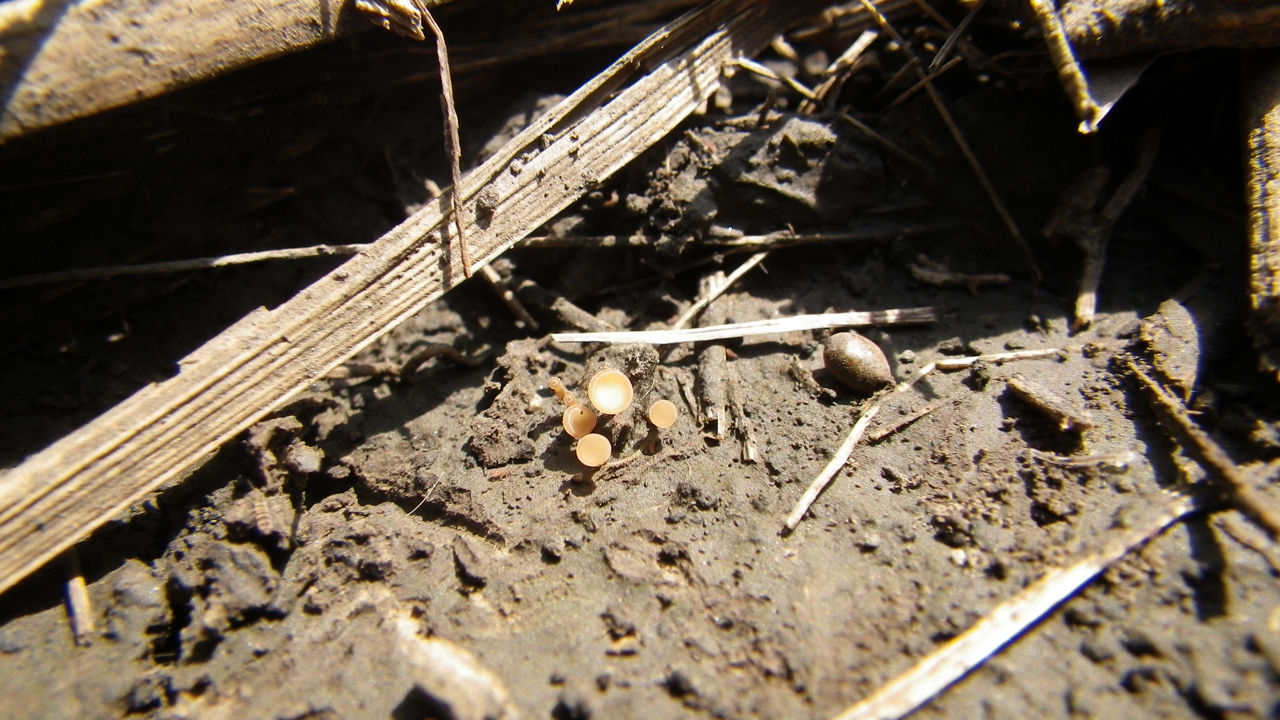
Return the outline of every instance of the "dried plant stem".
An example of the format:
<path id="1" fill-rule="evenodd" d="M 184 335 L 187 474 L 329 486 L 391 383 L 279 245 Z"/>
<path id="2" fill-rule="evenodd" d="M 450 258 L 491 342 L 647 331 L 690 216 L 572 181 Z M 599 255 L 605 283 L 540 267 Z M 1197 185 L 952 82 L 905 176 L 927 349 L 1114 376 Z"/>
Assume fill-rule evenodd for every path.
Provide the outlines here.
<path id="1" fill-rule="evenodd" d="M 946 40 L 936 53 L 928 68 L 932 72 L 944 63 L 957 42 L 964 34 L 981 9 L 985 6 L 987 0 L 979 0 L 971 6 L 963 19 L 949 34 Z"/>
<path id="2" fill-rule="evenodd" d="M 1280 539 L 1280 510 L 1273 501 L 1259 489 L 1250 473 L 1243 471 L 1209 435 L 1194 423 L 1182 402 L 1154 379 L 1130 358 L 1125 361 L 1126 368 L 1147 391 L 1154 407 L 1166 421 L 1166 425 L 1182 445 L 1208 470 L 1216 474 L 1230 494 L 1230 498 L 1241 511 L 1266 531 L 1273 540 Z"/>
<path id="3" fill-rule="evenodd" d="M 754 463 L 758 462 L 760 458 L 758 445 L 753 426 L 742 401 L 743 394 L 741 376 L 730 366 L 728 374 L 727 390 L 728 410 L 733 433 L 738 438 L 740 446 L 740 453 L 739 457 L 743 462 Z"/>
<path id="4" fill-rule="evenodd" d="M 819 109 L 819 105 L 824 103 L 830 98 L 837 96 L 849 76 L 858 66 L 859 60 L 878 36 L 874 31 L 865 30 L 828 66 L 814 91 L 815 99 L 802 101 L 798 108 L 800 113 L 813 113 Z"/>
<path id="5" fill-rule="evenodd" d="M 1039 580 L 989 612 L 968 630 L 922 660 L 910 669 L 882 686 L 870 696 L 836 715 L 832 720 L 895 720 L 910 713 L 979 666 L 1121 557 L 1148 542 L 1197 507 L 1194 499 L 1184 494 L 1164 493 L 1159 499 L 1159 509 L 1150 520 L 1127 529 L 1122 535 L 1069 566 L 1050 571 Z"/>
<path id="6" fill-rule="evenodd" d="M 1077 241 L 1085 253 L 1080 286 L 1077 296 L 1072 327 L 1073 331 L 1079 332 L 1091 325 L 1096 312 L 1098 291 L 1105 266 L 1106 253 L 1113 227 L 1144 183 L 1152 168 L 1163 128 L 1148 129 L 1142 136 L 1138 158 L 1134 167 L 1102 209 L 1097 221 L 1086 228 Z"/>
<path id="7" fill-rule="evenodd" d="M 879 428 L 868 436 L 868 442 L 873 445 L 902 430 L 935 411 L 942 406 L 943 402 L 933 402 L 909 414 L 890 425 Z"/>
<path id="8" fill-rule="evenodd" d="M 793 78 L 782 76 L 766 66 L 753 60 L 744 58 L 737 60 L 735 64 L 759 76 L 785 85 L 810 102 L 818 103 L 820 99 L 814 91 Z"/>
<path id="9" fill-rule="evenodd" d="M 1067 432 L 1078 432 L 1094 427 L 1094 421 L 1088 412 L 1070 400 L 1033 381 L 1015 373 L 1007 379 L 1007 385 L 1013 393 L 1057 424 L 1060 431 Z"/>
<path id="10" fill-rule="evenodd" d="M 856 327 L 909 324 L 927 324 L 937 321 L 937 311 L 933 306 L 865 312 L 853 312 L 801 315 L 782 318 L 677 330 L 553 333 L 551 339 L 556 342 L 641 342 L 653 344 L 668 344 L 717 340 L 834 327 Z"/>
<path id="11" fill-rule="evenodd" d="M 1072 50 L 1062 21 L 1057 12 L 1052 0 L 1026 0 L 1041 27 L 1043 37 L 1063 88 L 1081 120 L 1080 131 L 1084 133 L 1095 133 L 1105 111 L 1091 98 L 1086 77 Z"/>
<path id="12" fill-rule="evenodd" d="M 938 287 L 962 287 L 968 290 L 970 294 L 976 296 L 983 285 L 1002 285 L 1010 283 L 1012 278 L 1002 273 L 994 273 L 980 274 L 956 272 L 920 253 L 914 262 L 909 265 L 910 274 L 920 282 Z"/>
<path id="13" fill-rule="evenodd" d="M 548 289 L 529 279 L 511 276 L 510 283 L 518 297 L 524 302 L 549 314 L 565 326 L 588 332 L 608 332 L 616 330 L 611 324 L 599 319 L 558 292 Z"/>
<path id="14" fill-rule="evenodd" d="M 458 248 L 464 275 L 469 278 L 472 273 L 468 247 L 464 232 L 464 223 L 461 207 L 462 178 L 461 169 L 461 149 L 458 117 L 456 112 L 447 46 L 443 32 L 434 19 L 423 0 L 414 0 L 425 21 L 435 35 L 441 86 L 441 102 L 446 130 L 445 143 L 449 162 L 451 179 L 450 204 L 457 233 Z"/>
<path id="15" fill-rule="evenodd" d="M 924 171 L 929 167 L 925 162 L 892 141 L 861 121 L 851 116 L 846 111 L 841 111 L 838 116 L 842 120 L 856 129 L 881 146 L 887 151 L 910 164 L 918 170 Z"/>
<path id="16" fill-rule="evenodd" d="M 672 330 L 680 330 L 686 328 L 691 321 L 706 307 L 725 292 L 740 278 L 763 261 L 769 254 L 770 250 L 764 250 L 754 254 L 720 282 L 713 284 L 706 293 L 702 294 L 691 306 L 672 326 Z"/>
<path id="17" fill-rule="evenodd" d="M 210 257 L 128 265 L 106 266 L 18 276 L 0 280 L 0 290 L 44 284 L 77 282 L 115 277 L 173 273 L 217 268 L 268 261 L 305 259 L 317 257 L 354 255 L 370 248 L 370 243 L 321 245 L 239 253 Z M 699 240 L 699 245 L 743 251 L 761 247 L 774 249 L 809 243 L 875 241 L 945 229 L 949 225 L 937 223 L 923 223 L 911 226 L 887 224 L 880 228 L 870 228 L 865 231 L 798 234 L 786 230 L 762 235 L 744 235 L 736 237 L 710 237 Z M 541 248 L 581 247 L 614 248 L 651 246 L 655 239 L 647 236 L 605 236 L 531 236 L 519 242 L 518 246 Z"/>
<path id="18" fill-rule="evenodd" d="M 902 92 L 885 106 L 885 110 L 893 109 L 903 104 L 924 87 L 943 75 L 961 62 L 961 58 L 957 57 L 947 61 L 937 68 L 929 71 L 921 77 L 912 85 Z"/>
<path id="19" fill-rule="evenodd" d="M 845 232 L 799 234 L 786 230 L 757 235 L 711 236 L 701 238 L 696 242 L 700 246 L 719 248 L 746 249 L 762 247 L 773 249 L 808 243 L 874 241 L 900 236 L 916 235 L 953 228 L 953 223 L 923 223 L 906 226 L 896 223 L 882 223 L 862 230 Z M 640 234 L 628 236 L 605 235 L 599 236 L 531 236 L 522 240 L 519 247 L 592 247 L 597 248 L 620 247 L 651 247 L 657 239 L 652 236 Z"/>
<path id="20" fill-rule="evenodd" d="M 942 359 L 928 364 L 922 368 L 908 380 L 901 383 L 895 388 L 894 392 L 902 392 L 911 387 L 929 375 L 938 370 L 947 371 L 963 369 L 980 362 L 999 363 L 1027 359 L 1064 358 L 1069 350 L 1065 348 L 1047 348 L 1042 349 L 1004 352 Z"/>
<path id="21" fill-rule="evenodd" d="M 324 245 L 251 252 L 212 257 L 131 265 L 97 267 L 21 276 L 0 280 L 0 289 L 18 288 L 40 284 L 76 282 L 120 276 L 173 273 L 276 260 L 292 260 L 326 256 L 353 255 L 367 248 L 368 244 L 351 244 L 347 245 Z"/>
<path id="22" fill-rule="evenodd" d="M 718 442 L 722 441 L 729 426 L 728 408 L 728 358 L 726 349 L 722 344 L 710 343 L 698 349 L 695 384 L 698 399 L 699 423 L 705 436 Z"/>

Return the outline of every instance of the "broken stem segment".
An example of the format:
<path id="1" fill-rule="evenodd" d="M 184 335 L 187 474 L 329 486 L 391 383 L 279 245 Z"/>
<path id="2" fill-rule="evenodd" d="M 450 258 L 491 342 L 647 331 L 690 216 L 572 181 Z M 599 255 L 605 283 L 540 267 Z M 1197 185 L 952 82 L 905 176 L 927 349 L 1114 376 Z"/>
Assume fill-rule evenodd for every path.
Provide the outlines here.
<path id="1" fill-rule="evenodd" d="M 80 647 L 91 645 L 95 630 L 92 607 L 83 575 L 77 549 L 73 547 L 67 553 L 68 577 L 65 587 L 66 611 L 75 644 Z"/>
<path id="2" fill-rule="evenodd" d="M 1098 220 L 1085 229 L 1078 241 L 1085 253 L 1080 289 L 1077 298 L 1072 328 L 1073 332 L 1080 332 L 1091 325 L 1096 311 L 1098 291 L 1104 270 L 1107 247 L 1115 224 L 1141 188 L 1152 168 L 1163 128 L 1155 127 L 1144 132 L 1134 168 L 1103 207 Z"/>

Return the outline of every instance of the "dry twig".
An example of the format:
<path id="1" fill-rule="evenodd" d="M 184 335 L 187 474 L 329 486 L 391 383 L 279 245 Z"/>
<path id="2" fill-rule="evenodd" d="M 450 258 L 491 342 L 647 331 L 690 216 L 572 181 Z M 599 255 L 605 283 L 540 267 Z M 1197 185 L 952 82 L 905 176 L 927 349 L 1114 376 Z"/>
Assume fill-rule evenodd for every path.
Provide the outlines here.
<path id="1" fill-rule="evenodd" d="M 1054 421 L 1062 432 L 1079 432 L 1093 427 L 1093 421 L 1089 413 L 1072 402 L 1060 396 L 1041 385 L 1015 373 L 1008 378 L 1007 385 L 1011 391 L 1030 405 Z"/>
<path id="2" fill-rule="evenodd" d="M 225 267 L 235 265 L 278 260 L 292 260 L 326 256 L 353 255 L 369 247 L 365 244 L 323 245 L 241 253 L 214 257 L 119 266 L 106 266 L 19 276 L 0 280 L 0 290 L 43 284 L 77 282 L 121 276 L 159 274 Z"/>
<path id="3" fill-rule="evenodd" d="M 887 426 L 879 428 L 867 436 L 869 444 L 875 444 L 902 430 L 935 411 L 944 403 L 941 402 L 933 402 L 901 418 L 897 421 Z"/>
<path id="4" fill-rule="evenodd" d="M 1012 280 L 1009 276 L 1002 273 L 977 274 L 956 272 L 920 253 L 909 267 L 912 277 L 923 283 L 939 287 L 961 287 L 967 289 L 971 295 L 976 296 L 983 285 L 1006 285 Z"/>
<path id="5" fill-rule="evenodd" d="M 91 645 L 93 636 L 96 631 L 91 604 L 83 575 L 77 550 L 73 548 L 67 552 L 68 577 L 65 587 L 65 607 L 75 644 L 81 647 Z"/>
<path id="6" fill-rule="evenodd" d="M 1093 222 L 1085 222 L 1077 241 L 1085 253 L 1085 258 L 1072 327 L 1074 331 L 1079 332 L 1091 324 L 1096 311 L 1098 290 L 1103 272 L 1109 239 L 1115 224 L 1141 188 L 1151 170 L 1159 144 L 1162 128 L 1148 129 L 1143 135 L 1136 164 L 1133 169 L 1103 207 Z"/>
<path id="7" fill-rule="evenodd" d="M 616 330 L 612 325 L 600 319 L 556 291 L 548 289 L 529 279 L 513 276 L 510 280 L 518 297 L 527 303 L 548 313 L 566 326 L 589 332 L 608 332 Z"/>
<path id="8" fill-rule="evenodd" d="M 809 101 L 816 103 L 819 99 L 815 92 L 794 78 L 780 75 L 768 67 L 753 60 L 744 58 L 738 60 L 735 64 L 758 76 L 780 83 L 788 87 Z"/>
<path id="9" fill-rule="evenodd" d="M 869 126 L 842 110 L 837 116 L 842 120 L 881 146 L 895 156 L 907 162 L 920 171 L 926 171 L 929 166 L 922 160 Z"/>
<path id="10" fill-rule="evenodd" d="M 697 349 L 698 364 L 696 368 L 695 387 L 698 400 L 699 416 L 699 423 L 708 436 L 718 442 L 722 440 L 729 425 L 728 408 L 728 360 L 727 351 L 723 344 L 716 343 L 706 343 Z M 718 309 L 712 309 L 702 320 L 708 324 L 722 321 L 724 317 L 723 312 Z M 703 285 L 713 283 L 711 277 L 703 279 Z"/>
<path id="11" fill-rule="evenodd" d="M 740 376 L 733 368 L 729 368 L 727 387 L 728 410 L 733 433 L 738 439 L 740 446 L 739 458 L 745 462 L 754 463 L 759 461 L 759 452 L 753 426 L 742 402 L 742 382 Z"/>
<path id="12" fill-rule="evenodd" d="M 267 261 L 308 259 L 317 257 L 353 255 L 370 249 L 371 243 L 323 245 L 238 253 L 212 257 L 115 266 L 104 266 L 19 276 L 0 280 L 0 290 L 44 284 L 76 282 L 122 276 L 161 274 L 218 268 Z M 925 223 L 909 226 L 886 223 L 860 231 L 798 234 L 788 230 L 761 235 L 713 236 L 700 239 L 698 245 L 741 251 L 764 247 L 774 249 L 812 243 L 878 241 L 895 237 L 916 235 L 946 229 L 949 223 Z M 654 239 L 647 236 L 606 236 L 530 236 L 518 242 L 519 247 L 553 248 L 570 247 L 620 248 L 652 246 Z M 902 158 L 914 163 L 921 162 L 895 146 Z M 843 116 L 851 123 L 858 124 L 856 120 Z M 882 142 L 892 145 L 891 141 L 881 138 Z"/>
<path id="13" fill-rule="evenodd" d="M 985 6 L 986 0 L 980 0 L 972 4 L 962 21 L 954 28 L 950 32 L 946 40 L 937 52 L 927 69 L 932 72 L 944 63 L 957 42 L 964 34 L 980 10 Z"/>
<path id="14" fill-rule="evenodd" d="M 858 66 L 863 54 L 878 37 L 874 31 L 867 30 L 863 32 L 827 67 L 814 91 L 814 100 L 807 99 L 798 105 L 798 111 L 805 114 L 817 111 L 820 105 L 837 96 L 846 81 Z"/>
<path id="15" fill-rule="evenodd" d="M 1106 110 L 1098 105 L 1091 96 L 1084 72 L 1074 56 L 1062 22 L 1052 0 L 1026 0 L 1041 27 L 1043 37 L 1063 88 L 1072 103 L 1081 122 L 1080 130 L 1083 134 L 1096 132 L 1099 123 Z"/>
<path id="16" fill-rule="evenodd" d="M 517 319 L 525 325 L 528 329 L 536 331 L 539 327 L 537 321 L 532 317 L 516 295 L 508 286 L 506 280 L 491 265 L 487 264 L 481 267 L 481 275 Z"/>

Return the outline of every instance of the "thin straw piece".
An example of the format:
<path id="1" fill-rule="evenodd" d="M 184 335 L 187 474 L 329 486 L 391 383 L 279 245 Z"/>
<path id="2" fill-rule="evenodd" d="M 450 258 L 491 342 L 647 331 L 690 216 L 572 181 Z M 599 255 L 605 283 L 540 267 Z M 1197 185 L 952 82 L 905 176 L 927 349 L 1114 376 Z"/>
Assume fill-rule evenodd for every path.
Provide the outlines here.
<path id="1" fill-rule="evenodd" d="M 369 244 L 348 244 L 344 245 L 320 245 L 249 252 L 220 256 L 118 266 L 105 266 L 19 276 L 0 280 L 0 289 L 9 289 L 47 283 L 76 282 L 120 276 L 158 274 L 215 268 L 273 260 L 293 260 L 315 257 L 353 255 L 368 248 Z"/>
<path id="2" fill-rule="evenodd" d="M 469 279 L 472 274 L 471 261 L 464 229 L 461 200 L 459 196 L 462 191 L 461 156 L 461 146 L 459 132 L 459 123 L 454 99 L 448 50 L 443 32 L 432 16 L 424 0 L 414 0 L 417 8 L 435 36 L 441 87 L 440 101 L 446 130 L 444 137 L 448 158 L 452 185 L 449 192 L 449 200 L 457 235 L 458 249 L 464 275 Z"/>
<path id="3" fill-rule="evenodd" d="M 847 437 L 825 468 L 810 485 L 785 521 L 785 532 L 790 532 L 794 530 L 818 496 L 844 466 L 871 421 L 879 411 L 880 406 L 876 405 L 865 412 L 855 424 Z"/>
<path id="4" fill-rule="evenodd" d="M 594 342 L 617 343 L 643 342 L 657 345 L 706 341 L 836 327 L 856 327 L 931 323 L 937 321 L 937 311 L 934 306 L 865 312 L 860 311 L 790 316 L 781 318 L 677 330 L 553 333 L 550 338 L 555 342 Z"/>
<path id="5" fill-rule="evenodd" d="M 737 268 L 719 284 L 694 302 L 691 306 L 671 328 L 675 330 L 685 329 L 695 316 L 726 291 L 739 279 L 761 262 L 768 256 L 770 250 L 763 250 L 754 254 Z"/>
<path id="6" fill-rule="evenodd" d="M 832 720 L 896 720 L 912 712 L 980 665 L 1121 557 L 1152 539 L 1197 507 L 1194 499 L 1182 494 L 1166 493 L 1164 506 L 1150 521 L 1129 529 L 1120 537 L 1070 566 L 1050 571 L 1039 580 L 992 610 L 968 630 L 877 690 L 870 696 L 840 713 Z"/>

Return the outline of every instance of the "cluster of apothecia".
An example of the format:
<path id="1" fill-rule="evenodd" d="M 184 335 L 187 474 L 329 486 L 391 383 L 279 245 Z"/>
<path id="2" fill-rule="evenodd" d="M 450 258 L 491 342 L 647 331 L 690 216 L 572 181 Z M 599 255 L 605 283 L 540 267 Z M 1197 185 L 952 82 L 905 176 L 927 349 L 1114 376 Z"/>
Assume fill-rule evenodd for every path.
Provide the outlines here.
<path id="1" fill-rule="evenodd" d="M 608 437 L 594 432 L 601 415 L 615 415 L 625 412 L 632 404 L 634 397 L 633 385 L 627 375 L 617 369 L 604 369 L 592 376 L 587 385 L 587 395 L 590 406 L 583 404 L 557 380 L 551 379 L 549 386 L 566 407 L 562 417 L 562 425 L 567 433 L 577 440 L 575 451 L 576 457 L 583 465 L 594 468 L 603 465 L 611 455 L 613 449 Z M 670 428 L 674 423 L 678 414 L 675 404 L 665 398 L 654 402 L 648 409 L 648 421 L 658 429 Z"/>

